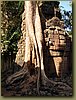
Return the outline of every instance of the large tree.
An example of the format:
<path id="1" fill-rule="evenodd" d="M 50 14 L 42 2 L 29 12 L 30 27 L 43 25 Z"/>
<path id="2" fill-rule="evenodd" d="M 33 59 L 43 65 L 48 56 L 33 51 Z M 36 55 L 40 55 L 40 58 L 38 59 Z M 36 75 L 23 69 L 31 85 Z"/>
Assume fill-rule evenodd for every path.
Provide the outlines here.
<path id="1" fill-rule="evenodd" d="M 43 85 L 47 85 L 45 84 L 49 83 L 53 85 L 57 85 L 60 84 L 61 86 L 65 86 L 67 90 L 68 89 L 71 90 L 71 86 L 70 88 L 68 85 L 61 82 L 55 82 L 51 80 L 48 79 L 45 73 L 43 59 L 43 41 L 44 43 L 43 38 L 42 29 L 40 17 L 39 12 L 38 3 L 35 1 L 25 1 L 24 9 L 25 17 L 26 31 L 25 50 L 25 64 L 23 65 L 23 69 L 18 72 L 17 72 L 9 77 L 8 78 L 6 82 L 8 83 L 6 84 L 11 84 L 18 79 L 23 78 L 24 78 L 25 74 L 29 72 L 30 74 L 29 70 L 30 66 L 32 66 L 33 62 L 35 67 L 36 68 L 38 69 L 37 82 L 37 91 L 39 95 L 40 78 Z M 28 76 L 31 77 L 30 75 Z"/>

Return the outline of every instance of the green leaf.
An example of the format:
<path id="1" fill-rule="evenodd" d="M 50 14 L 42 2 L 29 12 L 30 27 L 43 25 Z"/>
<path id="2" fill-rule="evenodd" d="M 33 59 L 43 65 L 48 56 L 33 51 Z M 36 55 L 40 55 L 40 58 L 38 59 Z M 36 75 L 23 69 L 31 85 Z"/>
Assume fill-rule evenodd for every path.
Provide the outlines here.
<path id="1" fill-rule="evenodd" d="M 18 32 L 14 32 L 10 38 L 9 41 L 12 39 L 13 39 L 14 36 L 18 34 Z"/>
<path id="2" fill-rule="evenodd" d="M 7 40 L 3 42 L 5 43 L 3 44 L 9 44 L 11 42 Z"/>

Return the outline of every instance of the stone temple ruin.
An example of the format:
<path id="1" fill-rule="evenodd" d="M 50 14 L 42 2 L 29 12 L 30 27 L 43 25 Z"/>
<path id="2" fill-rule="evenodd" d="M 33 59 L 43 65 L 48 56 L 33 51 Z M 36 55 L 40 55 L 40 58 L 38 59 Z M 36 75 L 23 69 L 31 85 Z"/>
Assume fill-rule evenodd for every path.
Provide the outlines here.
<path id="1" fill-rule="evenodd" d="M 52 61 L 54 62 L 54 64 L 50 66 L 53 66 L 53 69 L 55 65 L 55 68 L 57 76 L 60 76 L 64 74 L 68 74 L 71 69 L 71 58 L 70 60 L 71 52 L 71 39 L 68 34 L 64 29 L 64 25 L 62 21 L 59 21 L 61 20 L 57 17 L 53 17 L 53 18 L 48 20 L 47 22 L 46 29 L 44 31 L 44 35 L 46 43 L 46 47 L 50 50 L 49 51 Z"/>
<path id="2" fill-rule="evenodd" d="M 44 60 L 45 70 L 46 74 L 48 77 L 56 75 L 56 76 L 61 77 L 67 74 L 71 73 L 72 68 L 70 67 L 72 67 L 71 58 L 71 53 L 72 49 L 71 51 L 72 44 L 71 39 L 66 31 L 65 31 L 64 27 L 64 23 L 65 22 L 61 21 L 61 17 L 60 17 L 61 15 L 57 7 L 59 5 L 58 1 L 57 4 L 56 8 L 55 8 L 51 8 L 53 9 L 52 14 L 48 13 L 50 12 L 49 10 L 48 8 L 46 12 L 45 3 L 43 4 L 45 5 L 42 5 L 41 9 L 45 8 L 44 13 L 43 10 L 42 11 L 45 17 L 47 20 L 42 22 L 42 26 L 44 23 L 45 27 L 43 30 L 44 42 L 45 42 L 44 49 Z M 25 17 L 23 12 L 22 17 L 22 23 L 21 27 L 22 25 L 21 31 L 22 29 L 22 35 L 18 43 L 18 53 L 17 51 L 15 62 L 22 67 L 24 62 L 25 48 L 25 38 L 26 40 L 25 32 L 26 34 L 25 27 Z M 56 12 L 55 14 L 54 12 L 55 12 Z M 54 9 L 56 10 L 54 11 L 55 10 Z"/>

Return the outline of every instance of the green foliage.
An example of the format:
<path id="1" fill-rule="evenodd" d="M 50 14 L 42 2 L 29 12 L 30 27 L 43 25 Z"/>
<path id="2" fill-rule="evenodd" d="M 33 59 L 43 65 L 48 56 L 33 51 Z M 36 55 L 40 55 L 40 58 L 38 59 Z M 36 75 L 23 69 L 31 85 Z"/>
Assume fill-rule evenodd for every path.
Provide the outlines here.
<path id="1" fill-rule="evenodd" d="M 22 33 L 21 32 L 21 26 L 22 18 L 22 14 L 24 10 L 24 1 L 2 1 L 1 4 L 1 51 L 2 53 L 9 52 L 15 52 L 16 54 L 17 50 L 17 44 L 20 37 Z"/>
<path id="2" fill-rule="evenodd" d="M 69 31 L 69 34 L 72 34 L 72 11 L 66 11 L 66 9 L 62 6 L 60 7 L 62 14 L 62 18 L 64 22 L 65 26 L 65 29 Z M 69 6 L 73 7 L 72 6 L 72 2 L 69 2 Z M 61 9 L 62 7 L 63 9 L 64 10 Z"/>
<path id="3" fill-rule="evenodd" d="M 72 12 L 70 11 L 66 11 L 64 10 L 63 18 L 65 23 L 65 27 L 67 28 L 68 27 L 71 31 L 72 29 Z"/>

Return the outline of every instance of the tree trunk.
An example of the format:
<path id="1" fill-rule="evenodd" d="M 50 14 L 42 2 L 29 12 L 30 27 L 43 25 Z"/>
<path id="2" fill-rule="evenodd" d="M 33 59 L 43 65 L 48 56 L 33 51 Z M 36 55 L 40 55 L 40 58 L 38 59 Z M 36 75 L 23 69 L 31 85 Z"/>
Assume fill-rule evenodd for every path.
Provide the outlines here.
<path id="1" fill-rule="evenodd" d="M 48 83 L 46 82 L 49 81 L 49 80 L 45 74 L 43 60 L 43 43 L 42 45 L 43 41 L 43 38 L 41 25 L 39 13 L 37 4 L 35 3 L 37 2 L 32 2 L 30 1 L 26 2 L 25 0 L 25 6 L 26 14 L 25 12 L 26 16 L 26 29 L 27 27 L 26 31 L 27 29 L 26 34 L 28 33 L 30 38 L 31 41 L 32 39 L 33 45 L 34 46 L 35 46 L 36 53 L 37 59 L 36 57 L 37 61 L 37 67 L 39 67 L 38 70 L 38 74 L 37 87 L 38 92 L 39 90 L 39 86 L 40 72 L 40 68 L 41 70 L 41 74 L 42 84 L 46 85 L 44 84 Z M 54 84 L 54 82 L 50 81 L 51 82 Z M 25 58 L 27 58 L 26 56 Z M 25 60 L 26 62 L 26 59 Z"/>

